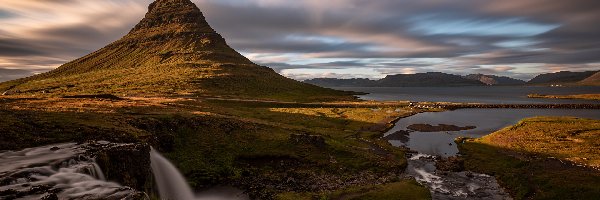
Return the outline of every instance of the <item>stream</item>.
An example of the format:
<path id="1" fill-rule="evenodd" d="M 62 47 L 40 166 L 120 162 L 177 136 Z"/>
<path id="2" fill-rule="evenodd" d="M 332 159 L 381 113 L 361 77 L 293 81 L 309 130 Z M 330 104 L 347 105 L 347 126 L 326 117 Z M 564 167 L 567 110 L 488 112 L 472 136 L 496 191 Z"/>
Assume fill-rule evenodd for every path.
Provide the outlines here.
<path id="1" fill-rule="evenodd" d="M 119 199 L 126 199 L 140 197 L 141 193 L 131 188 L 122 186 L 117 183 L 106 181 L 103 173 L 98 166 L 93 158 L 86 155 L 87 146 L 73 143 L 66 143 L 25 149 L 18 151 L 7 151 L 0 153 L 0 199 Z"/>
<path id="2" fill-rule="evenodd" d="M 464 137 L 479 138 L 508 126 L 513 125 L 524 118 L 539 116 L 569 116 L 596 119 L 600 119 L 600 110 L 549 109 L 462 109 L 453 111 L 420 113 L 406 118 L 400 119 L 391 130 L 384 134 L 384 138 L 388 140 L 392 145 L 406 147 L 418 153 L 408 154 L 408 166 L 406 172 L 422 184 L 428 187 L 434 200 L 475 199 L 511 199 L 510 195 L 499 185 L 494 177 L 467 171 L 459 172 L 444 171 L 436 169 L 437 160 L 460 154 L 457 147 L 454 143 L 454 139 L 458 137 Z M 434 131 L 430 132 L 424 131 L 410 130 L 409 125 L 422 124 L 437 126 L 442 124 L 460 127 L 472 127 L 467 130 L 455 131 Z"/>

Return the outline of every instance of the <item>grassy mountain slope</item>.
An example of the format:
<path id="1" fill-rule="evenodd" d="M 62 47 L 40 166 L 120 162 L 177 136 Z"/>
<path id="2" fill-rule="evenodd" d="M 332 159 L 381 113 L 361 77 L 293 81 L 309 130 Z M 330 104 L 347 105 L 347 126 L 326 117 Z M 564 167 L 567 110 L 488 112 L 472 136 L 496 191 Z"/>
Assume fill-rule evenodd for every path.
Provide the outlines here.
<path id="1" fill-rule="evenodd" d="M 209 26 L 200 10 L 190 0 L 158 0 L 150 5 L 148 13 L 127 35 L 103 48 L 88 55 L 65 64 L 47 73 L 0 84 L 0 92 L 9 91 L 5 94 L 65 95 L 105 93 L 140 96 L 185 95 L 232 96 L 244 98 L 260 98 L 286 100 L 308 99 L 351 98 L 346 93 L 302 83 L 283 77 L 269 68 L 255 64 L 228 46 L 223 38 Z"/>
<path id="2" fill-rule="evenodd" d="M 600 86 L 600 72 L 598 72 L 593 75 L 579 82 L 577 82 L 581 85 L 587 85 Z"/>
<path id="3" fill-rule="evenodd" d="M 542 74 L 541 74 L 530 80 L 527 84 L 538 85 L 564 84 L 576 84 L 576 83 L 585 79 L 597 73 L 597 71 L 574 72 L 566 71 L 561 71 L 561 72 Z"/>

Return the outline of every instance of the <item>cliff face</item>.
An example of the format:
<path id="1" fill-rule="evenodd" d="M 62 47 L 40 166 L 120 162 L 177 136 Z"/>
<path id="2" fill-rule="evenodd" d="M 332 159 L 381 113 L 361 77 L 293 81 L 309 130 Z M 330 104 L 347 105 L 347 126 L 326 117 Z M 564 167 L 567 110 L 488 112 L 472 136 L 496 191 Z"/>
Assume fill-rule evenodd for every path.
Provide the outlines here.
<path id="1" fill-rule="evenodd" d="M 62 95 L 108 93 L 119 95 L 134 95 L 153 96 L 176 95 L 231 96 L 239 97 L 295 100 L 331 98 L 349 98 L 345 93 L 302 83 L 283 77 L 267 67 L 256 65 L 227 45 L 225 39 L 209 26 L 199 8 L 189 0 L 157 0 L 149 6 L 147 14 L 127 35 L 103 48 L 88 55 L 65 64 L 54 70 L 47 73 L 0 84 L 0 93 L 8 90 L 7 94 L 51 94 Z"/>

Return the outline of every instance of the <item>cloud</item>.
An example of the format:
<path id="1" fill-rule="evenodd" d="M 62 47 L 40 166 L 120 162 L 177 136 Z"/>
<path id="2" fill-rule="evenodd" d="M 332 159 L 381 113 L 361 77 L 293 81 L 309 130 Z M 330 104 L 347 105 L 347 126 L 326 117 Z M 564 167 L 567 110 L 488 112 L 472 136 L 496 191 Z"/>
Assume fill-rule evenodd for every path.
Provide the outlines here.
<path id="1" fill-rule="evenodd" d="M 438 71 L 453 73 L 492 73 L 529 79 L 538 73 L 553 72 L 557 67 L 566 70 L 585 70 L 596 67 L 593 63 L 600 63 L 600 26 L 596 25 L 600 18 L 600 2 L 585 0 L 559 1 L 550 3 L 546 0 L 500 0 L 478 1 L 474 0 L 452 1 L 424 0 L 420 1 L 396 0 L 365 1 L 359 0 L 300 0 L 296 1 L 280 0 L 192 0 L 201 8 L 210 24 L 225 37 L 230 45 L 257 63 L 269 66 L 290 77 L 302 78 L 306 76 L 337 75 L 348 77 L 363 75 L 367 77 L 381 77 L 387 74 Z M 106 0 L 100 1 L 78 0 L 6 0 L 0 6 L 0 67 L 28 70 L 48 69 L 96 50 L 127 33 L 143 16 L 151 0 Z"/>

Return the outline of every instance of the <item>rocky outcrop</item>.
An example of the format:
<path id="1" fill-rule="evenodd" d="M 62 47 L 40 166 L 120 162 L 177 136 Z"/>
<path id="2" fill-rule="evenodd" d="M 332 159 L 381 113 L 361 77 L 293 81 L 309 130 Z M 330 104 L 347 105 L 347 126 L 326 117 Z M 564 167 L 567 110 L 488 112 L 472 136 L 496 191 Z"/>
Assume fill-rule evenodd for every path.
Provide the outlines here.
<path id="1" fill-rule="evenodd" d="M 146 144 L 134 143 L 132 144 L 102 145 L 98 147 L 98 152 L 96 152 L 96 161 L 104 173 L 107 180 L 114 181 L 141 191 L 147 191 L 151 190 L 152 182 L 152 176 L 150 164 L 150 146 Z"/>

